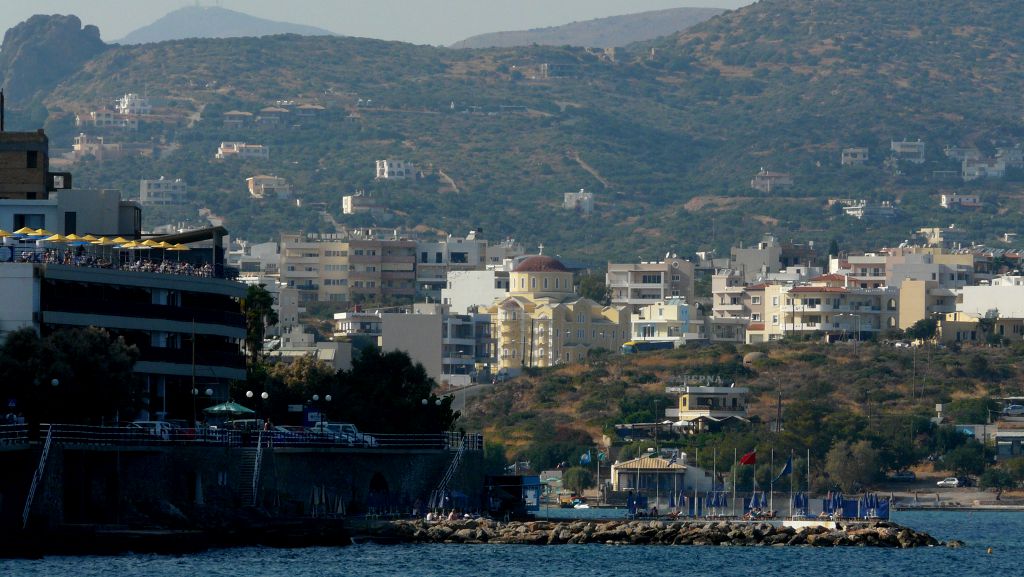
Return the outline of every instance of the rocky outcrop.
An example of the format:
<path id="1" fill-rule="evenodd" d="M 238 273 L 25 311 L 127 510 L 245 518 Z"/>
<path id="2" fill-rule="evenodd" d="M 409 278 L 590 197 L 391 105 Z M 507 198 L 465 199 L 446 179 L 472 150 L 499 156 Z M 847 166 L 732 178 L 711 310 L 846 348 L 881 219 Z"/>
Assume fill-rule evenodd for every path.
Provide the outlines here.
<path id="1" fill-rule="evenodd" d="M 941 545 L 939 541 L 927 534 L 890 522 L 842 525 L 836 529 L 817 527 L 796 529 L 763 523 L 686 521 L 682 522 L 647 521 L 559 522 L 540 521 L 503 523 L 485 519 L 433 522 L 421 520 L 395 521 L 381 525 L 371 530 L 367 538 L 414 543 L 474 543 L 547 545 L 568 544 L 665 545 L 762 546 L 779 546 L 796 545 L 822 547 L 863 546 L 906 548 Z"/>
<path id="2" fill-rule="evenodd" d="M 80 19 L 73 15 L 36 15 L 6 31 L 0 51 L 0 76 L 9 105 L 17 106 L 32 99 L 37 92 L 50 90 L 81 68 L 84 63 L 109 47 L 100 39 L 100 31 L 96 26 L 88 25 L 83 28 Z"/>

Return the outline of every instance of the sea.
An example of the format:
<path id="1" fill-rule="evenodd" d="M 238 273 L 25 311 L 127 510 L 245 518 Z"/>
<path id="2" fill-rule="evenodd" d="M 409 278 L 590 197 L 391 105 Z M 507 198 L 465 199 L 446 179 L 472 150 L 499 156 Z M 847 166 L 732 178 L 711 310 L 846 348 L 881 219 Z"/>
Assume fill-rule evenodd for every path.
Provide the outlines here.
<path id="1" fill-rule="evenodd" d="M 563 545 L 555 546 L 501 545 L 362 545 L 286 549 L 259 547 L 228 548 L 187 555 L 144 555 L 49 557 L 39 560 L 0 560 L 0 576 L 21 577 L 93 576 L 138 577 L 194 576 L 199 577 L 241 576 L 258 577 L 388 576 L 441 577 L 446 576 L 690 576 L 864 576 L 983 577 L 1024 575 L 1021 546 L 1024 539 L 1024 512 L 922 512 L 894 512 L 893 521 L 927 532 L 942 541 L 957 539 L 967 543 L 963 549 L 939 547 L 906 550 L 867 548 L 662 546 Z M 597 515 L 597 511 L 579 511 L 580 517 Z"/>

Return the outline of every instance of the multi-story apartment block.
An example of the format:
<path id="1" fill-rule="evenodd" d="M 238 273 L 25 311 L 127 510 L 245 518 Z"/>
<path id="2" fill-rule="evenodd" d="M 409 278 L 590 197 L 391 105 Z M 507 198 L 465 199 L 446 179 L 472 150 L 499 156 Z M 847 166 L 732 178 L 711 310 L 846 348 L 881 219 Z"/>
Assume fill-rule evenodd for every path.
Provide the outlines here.
<path id="1" fill-rule="evenodd" d="M 434 240 L 420 240 L 416 242 L 416 287 L 420 296 L 428 297 L 436 301 L 441 298 L 441 291 L 448 285 L 448 272 L 455 271 L 482 270 L 486 267 L 488 241 L 478 237 L 477 231 L 472 230 L 464 237 L 454 237 L 450 236 L 446 239 Z"/>
<path id="2" fill-rule="evenodd" d="M 899 291 L 895 289 L 863 289 L 850 286 L 850 279 L 842 275 L 826 275 L 811 280 L 810 284 L 794 286 L 771 285 L 765 289 L 765 307 L 763 327 L 747 327 L 747 343 L 775 340 L 787 335 L 822 333 L 836 337 L 869 338 L 886 330 L 897 328 Z"/>
<path id="3" fill-rule="evenodd" d="M 841 165 L 845 166 L 858 165 L 864 165 L 869 159 L 868 148 L 864 147 L 853 147 L 849 148 L 844 148 L 841 153 Z"/>
<path id="4" fill-rule="evenodd" d="M 414 164 L 403 160 L 390 159 L 376 160 L 376 164 L 375 179 L 386 179 L 399 180 L 409 178 L 415 178 L 416 174 Z"/>
<path id="5" fill-rule="evenodd" d="M 714 342 L 745 342 L 745 337 L 747 326 L 751 318 L 751 311 L 745 303 L 750 301 L 742 273 L 731 269 L 723 269 L 715 273 L 712 277 L 712 317 L 710 318 L 708 339 Z"/>
<path id="6" fill-rule="evenodd" d="M 664 301 L 671 298 L 681 298 L 693 303 L 694 281 L 694 264 L 688 260 L 667 256 L 664 261 L 620 264 L 609 262 L 605 280 L 613 305 L 630 306 L 634 312 L 643 306 L 656 301 Z"/>
<path id="7" fill-rule="evenodd" d="M 361 232 L 348 235 L 282 234 L 280 276 L 282 284 L 299 289 L 300 301 L 372 302 L 411 301 L 415 294 L 415 241 L 396 236 L 388 237 Z"/>
<path id="8" fill-rule="evenodd" d="M 829 273 L 849 277 L 851 283 L 860 288 L 879 288 L 886 285 L 888 256 L 884 254 L 869 253 L 861 255 L 847 255 L 831 257 L 829 263 Z"/>
<path id="9" fill-rule="evenodd" d="M 36 132 L 0 132 L 0 199 L 18 199 L 23 200 L 46 199 L 50 191 L 60 188 L 71 188 L 71 179 L 68 173 L 49 173 L 48 138 L 41 129 Z M 61 176 L 58 187 L 55 176 Z"/>
<path id="10" fill-rule="evenodd" d="M 167 179 L 162 176 L 158 179 L 141 179 L 139 187 L 140 203 L 144 205 L 176 205 L 185 204 L 188 190 L 187 183 L 181 179 Z"/>
<path id="11" fill-rule="evenodd" d="M 682 422 L 681 426 L 691 433 L 717 430 L 725 423 L 731 420 L 745 421 L 747 416 L 746 406 L 749 389 L 743 387 L 727 386 L 686 385 L 679 387 L 669 387 L 666 391 L 679 393 L 677 408 L 666 410 L 666 416 Z"/>
<path id="12" fill-rule="evenodd" d="M 219 159 L 264 160 L 269 159 L 269 147 L 261 144 L 250 144 L 242 142 L 221 142 L 216 154 L 214 158 Z"/>
<path id="13" fill-rule="evenodd" d="M 504 297 L 509 292 L 509 272 L 504 270 L 487 269 L 487 270 L 466 271 L 462 270 L 450 271 L 447 276 L 448 280 L 447 286 L 441 290 L 441 302 L 449 306 L 451 311 L 458 313 L 473 311 L 490 306 L 494 302 Z"/>
<path id="14" fill-rule="evenodd" d="M 585 360 L 589 351 L 595 349 L 617 350 L 629 337 L 630 331 L 628 307 L 605 306 L 579 296 L 574 292 L 573 275 L 558 259 L 537 254 L 522 260 L 510 274 L 510 290 L 508 296 L 494 303 L 489 310 L 494 326 L 491 332 L 497 340 L 498 365 L 503 371 L 514 373 L 525 367 L 548 367 L 556 364 L 580 362 Z"/>
<path id="15" fill-rule="evenodd" d="M 525 247 L 514 239 L 507 239 L 500 242 L 487 245 L 486 268 L 495 268 L 509 270 L 512 268 L 511 262 L 515 259 L 525 255 Z"/>
<path id="16" fill-rule="evenodd" d="M 1019 143 L 1011 147 L 998 147 L 995 157 L 996 159 L 1002 161 L 1007 168 L 1019 168 L 1024 167 L 1024 148 Z"/>
<path id="17" fill-rule="evenodd" d="M 904 161 L 916 164 L 923 164 L 925 161 L 925 143 L 920 140 L 915 141 L 891 141 L 890 146 L 891 155 L 895 160 Z"/>
<path id="18" fill-rule="evenodd" d="M 631 330 L 630 341 L 671 341 L 680 346 L 692 341 L 706 341 L 707 337 L 704 319 L 696 305 L 687 303 L 684 298 L 670 298 L 640 307 L 639 311 L 631 314 Z"/>
<path id="19" fill-rule="evenodd" d="M 247 187 L 251 197 L 255 199 L 275 198 L 278 199 L 289 199 L 292 195 L 291 185 L 283 178 L 271 175 L 256 175 L 246 179 Z"/>

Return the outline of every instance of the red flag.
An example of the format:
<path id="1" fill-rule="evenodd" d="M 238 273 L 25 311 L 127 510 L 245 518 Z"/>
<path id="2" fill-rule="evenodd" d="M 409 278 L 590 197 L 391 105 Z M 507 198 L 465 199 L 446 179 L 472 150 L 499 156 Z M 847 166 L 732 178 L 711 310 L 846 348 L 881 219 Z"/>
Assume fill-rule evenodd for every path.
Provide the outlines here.
<path id="1" fill-rule="evenodd" d="M 739 459 L 739 463 L 743 465 L 752 465 L 756 464 L 756 449 L 745 454 Z"/>

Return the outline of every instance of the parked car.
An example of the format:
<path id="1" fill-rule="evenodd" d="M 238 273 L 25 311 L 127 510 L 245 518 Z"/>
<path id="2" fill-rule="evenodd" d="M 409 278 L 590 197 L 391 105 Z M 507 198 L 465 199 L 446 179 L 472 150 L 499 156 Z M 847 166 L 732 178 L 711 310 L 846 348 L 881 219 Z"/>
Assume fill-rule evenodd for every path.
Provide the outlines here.
<path id="1" fill-rule="evenodd" d="M 1024 405 L 1011 404 L 1007 406 L 1003 409 L 1002 414 L 1006 416 L 1024 416 Z"/>
<path id="2" fill-rule="evenodd" d="M 898 471 L 889 477 L 889 480 L 893 482 L 912 482 L 916 481 L 916 474 L 911 471 Z"/>
<path id="3" fill-rule="evenodd" d="M 375 447 L 379 445 L 377 439 L 370 435 L 360 432 L 354 424 L 348 423 L 334 423 L 323 422 L 319 423 L 315 423 L 311 430 L 316 430 L 329 431 L 337 436 L 346 438 L 352 443 L 358 446 L 369 447 Z"/>
<path id="4" fill-rule="evenodd" d="M 937 487 L 955 488 L 961 486 L 961 480 L 955 477 L 948 477 L 944 479 L 937 482 Z"/>

